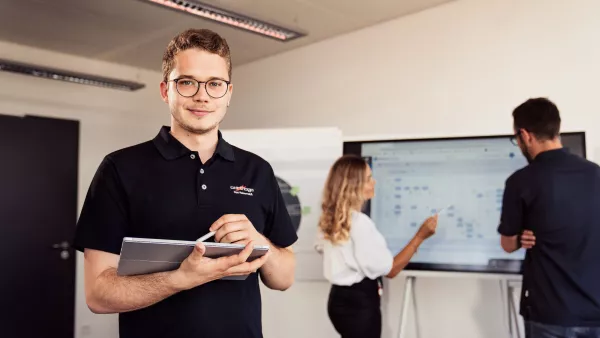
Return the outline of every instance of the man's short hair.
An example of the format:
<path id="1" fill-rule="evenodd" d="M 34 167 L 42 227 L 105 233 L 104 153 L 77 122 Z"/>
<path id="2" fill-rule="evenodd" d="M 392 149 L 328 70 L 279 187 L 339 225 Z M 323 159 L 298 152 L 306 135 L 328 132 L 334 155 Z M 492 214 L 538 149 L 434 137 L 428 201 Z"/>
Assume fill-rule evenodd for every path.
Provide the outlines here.
<path id="1" fill-rule="evenodd" d="M 524 129 L 533 134 L 540 140 L 551 140 L 559 136 L 561 121 L 559 111 L 556 105 L 547 98 L 531 98 L 515 108 L 513 112 L 514 126 L 516 130 L 520 129 Z"/>
<path id="2" fill-rule="evenodd" d="M 232 67 L 231 62 L 230 50 L 226 40 L 213 31 L 206 29 L 188 29 L 173 38 L 168 45 L 163 56 L 162 67 L 164 81 L 168 81 L 168 77 L 174 66 L 174 59 L 177 54 L 186 50 L 196 48 L 221 56 L 226 60 L 228 71 L 229 80 L 231 80 Z"/>

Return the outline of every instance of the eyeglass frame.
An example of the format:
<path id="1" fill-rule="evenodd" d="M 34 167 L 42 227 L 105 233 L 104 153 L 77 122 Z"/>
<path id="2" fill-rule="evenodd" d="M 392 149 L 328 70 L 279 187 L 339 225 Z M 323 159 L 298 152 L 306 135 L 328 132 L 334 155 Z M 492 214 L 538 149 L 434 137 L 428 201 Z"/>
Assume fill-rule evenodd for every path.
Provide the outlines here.
<path id="1" fill-rule="evenodd" d="M 510 137 L 510 141 L 513 145 L 518 146 L 518 138 L 521 134 L 521 129 L 522 131 L 521 127 L 514 135 Z"/>
<path id="2" fill-rule="evenodd" d="M 200 81 L 192 78 L 186 77 L 181 77 L 177 78 L 165 81 L 166 83 L 170 82 L 174 82 L 175 84 L 176 90 L 177 92 L 180 96 L 188 98 L 193 97 L 198 94 L 199 91 L 202 84 L 204 84 L 205 91 L 210 97 L 214 99 L 218 99 L 224 97 L 227 93 L 229 91 L 229 87 L 231 83 L 231 81 L 223 80 L 225 79 L 215 78 L 211 79 L 207 81 Z M 194 81 L 198 83 L 197 89 L 195 93 L 193 95 L 187 96 L 184 95 L 180 93 L 177 85 L 177 81 L 181 80 L 186 79 Z M 219 97 L 215 97 L 211 95 L 208 91 L 206 84 L 211 81 L 215 81 L 213 80 L 217 80 L 225 82 L 227 85 L 225 93 L 221 96 Z"/>

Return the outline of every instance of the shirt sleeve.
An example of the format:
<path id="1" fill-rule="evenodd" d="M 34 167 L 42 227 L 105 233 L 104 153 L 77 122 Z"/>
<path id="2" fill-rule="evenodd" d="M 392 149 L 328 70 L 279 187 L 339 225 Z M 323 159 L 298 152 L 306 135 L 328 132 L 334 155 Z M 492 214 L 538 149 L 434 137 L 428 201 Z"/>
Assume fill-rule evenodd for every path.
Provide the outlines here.
<path id="1" fill-rule="evenodd" d="M 373 279 L 386 275 L 391 271 L 393 263 L 393 256 L 388 248 L 385 240 L 372 221 L 368 216 L 361 214 L 353 220 L 355 222 L 351 226 L 351 238 L 354 245 L 354 252 L 355 258 L 360 268 L 366 277 Z"/>
<path id="2" fill-rule="evenodd" d="M 269 164 L 269 172 L 271 176 L 270 181 L 272 199 L 272 203 L 270 207 L 265 228 L 264 235 L 275 245 L 282 248 L 288 247 L 295 243 L 298 238 L 283 198 L 282 193 L 272 168 Z"/>
<path id="3" fill-rule="evenodd" d="M 498 233 L 504 236 L 514 236 L 520 234 L 523 229 L 523 206 L 524 202 L 521 196 L 518 182 L 516 176 L 511 176 L 506 181 L 503 196 L 502 208 L 499 227 L 498 225 Z"/>
<path id="4" fill-rule="evenodd" d="M 115 165 L 107 156 L 99 166 L 88 190 L 77 225 L 74 246 L 77 250 L 82 251 L 87 248 L 103 251 L 115 254 L 120 254 L 123 239 L 126 235 L 128 226 L 127 198 L 123 187 L 119 179 Z"/>

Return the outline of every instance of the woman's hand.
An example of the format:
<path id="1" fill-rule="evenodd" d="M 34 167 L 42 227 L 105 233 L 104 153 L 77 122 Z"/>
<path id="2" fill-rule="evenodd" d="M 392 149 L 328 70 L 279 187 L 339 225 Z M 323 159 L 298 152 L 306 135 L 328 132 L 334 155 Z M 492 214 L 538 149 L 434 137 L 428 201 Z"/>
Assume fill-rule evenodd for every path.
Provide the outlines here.
<path id="1" fill-rule="evenodd" d="M 435 214 L 435 215 L 428 218 L 424 221 L 417 233 L 417 235 L 420 239 L 424 240 L 432 236 L 435 232 L 437 227 L 438 219 L 438 214 Z"/>
<path id="2" fill-rule="evenodd" d="M 438 214 L 433 215 L 425 220 L 411 241 L 394 257 L 393 261 L 392 268 L 386 276 L 389 278 L 393 278 L 399 274 L 406 266 L 417 251 L 419 247 L 424 241 L 435 233 L 437 226 L 438 218 Z"/>

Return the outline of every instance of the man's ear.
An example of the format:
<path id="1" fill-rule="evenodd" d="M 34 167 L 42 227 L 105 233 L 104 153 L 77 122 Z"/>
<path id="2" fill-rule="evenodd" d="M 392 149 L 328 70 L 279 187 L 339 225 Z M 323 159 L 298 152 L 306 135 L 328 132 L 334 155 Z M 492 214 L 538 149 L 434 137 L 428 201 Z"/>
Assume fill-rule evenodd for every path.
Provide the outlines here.
<path id="1" fill-rule="evenodd" d="M 534 139 L 534 135 L 525 129 L 521 128 L 520 131 L 521 139 L 522 137 L 523 141 L 527 144 L 531 143 Z"/>
<path id="2" fill-rule="evenodd" d="M 229 99 L 227 105 L 228 108 L 230 106 L 230 102 L 233 94 L 233 84 L 229 84 L 229 88 L 228 91 L 229 95 Z"/>
<path id="3" fill-rule="evenodd" d="M 168 93 L 168 86 L 166 82 L 162 81 L 159 86 L 161 96 L 162 100 L 166 103 L 168 103 L 168 96 L 167 91 Z"/>

